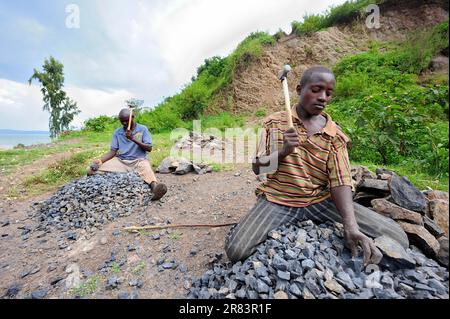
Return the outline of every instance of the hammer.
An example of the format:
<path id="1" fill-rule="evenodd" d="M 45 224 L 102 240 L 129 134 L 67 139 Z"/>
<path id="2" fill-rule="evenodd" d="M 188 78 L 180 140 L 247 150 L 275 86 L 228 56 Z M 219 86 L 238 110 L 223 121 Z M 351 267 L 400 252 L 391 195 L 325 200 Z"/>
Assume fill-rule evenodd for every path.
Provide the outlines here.
<path id="1" fill-rule="evenodd" d="M 289 128 L 294 128 L 292 117 L 291 107 L 290 100 L 289 91 L 288 87 L 287 76 L 291 69 L 290 65 L 286 64 L 280 72 L 279 75 L 279 80 L 282 82 L 285 100 L 285 104 L 287 115 L 287 119 Z M 295 148 L 293 153 L 297 153 L 297 149 Z"/>
<path id="2" fill-rule="evenodd" d="M 133 107 L 135 107 L 131 104 L 128 104 L 128 105 L 130 112 L 128 124 L 128 131 L 130 131 L 131 127 L 133 112 Z"/>

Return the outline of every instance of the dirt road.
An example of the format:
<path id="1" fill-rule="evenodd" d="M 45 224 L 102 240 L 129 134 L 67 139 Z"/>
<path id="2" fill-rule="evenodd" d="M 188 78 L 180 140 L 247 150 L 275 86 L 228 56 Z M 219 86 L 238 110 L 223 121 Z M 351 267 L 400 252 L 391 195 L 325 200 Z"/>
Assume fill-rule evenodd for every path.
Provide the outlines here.
<path id="1" fill-rule="evenodd" d="M 198 175 L 190 174 L 182 176 L 168 175 L 158 175 L 161 181 L 168 185 L 168 194 L 160 201 L 151 203 L 144 212 L 138 212 L 106 225 L 92 234 L 77 232 L 77 240 L 68 240 L 68 247 L 59 249 L 58 239 L 67 235 L 55 229 L 48 233 L 34 230 L 38 223 L 27 215 L 33 201 L 46 199 L 50 194 L 26 200 L 8 200 L 3 198 L 0 203 L 0 296 L 19 298 L 73 298 L 77 297 L 92 298 L 184 298 L 191 278 L 201 275 L 208 267 L 208 263 L 218 258 L 226 259 L 223 249 L 224 239 L 229 227 L 210 229 L 188 229 L 162 230 L 129 234 L 122 230 L 127 226 L 167 223 L 177 224 L 186 223 L 226 223 L 237 221 L 255 202 L 254 190 L 258 182 L 247 165 L 231 171 Z"/>

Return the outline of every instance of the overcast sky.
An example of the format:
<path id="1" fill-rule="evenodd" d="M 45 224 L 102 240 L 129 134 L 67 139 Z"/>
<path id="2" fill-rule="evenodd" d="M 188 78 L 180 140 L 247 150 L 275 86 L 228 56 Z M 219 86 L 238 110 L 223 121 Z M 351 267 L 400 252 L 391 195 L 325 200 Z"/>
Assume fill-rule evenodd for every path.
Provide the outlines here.
<path id="1" fill-rule="evenodd" d="M 81 113 L 72 124 L 79 127 L 84 120 L 92 116 L 117 114 L 120 109 L 125 106 L 124 101 L 132 97 L 145 100 L 145 106 L 154 107 L 166 97 L 178 93 L 195 73 L 197 68 L 205 59 L 216 55 L 227 56 L 250 32 L 265 31 L 273 34 L 280 28 L 288 33 L 292 32 L 290 24 L 293 20 L 301 20 L 305 13 L 321 13 L 333 5 L 343 4 L 344 0 L 158 0 L 83 0 L 79 1 L 43 0 L 0 0 L 0 86 L 0 129 L 48 130 L 48 113 L 42 111 L 42 96 L 36 82 L 30 87 L 27 82 L 34 68 L 41 69 L 44 59 L 52 55 L 65 65 L 65 89 L 70 97 L 77 102 Z M 71 3 L 79 8 L 79 28 L 67 28 L 77 23 Z"/>

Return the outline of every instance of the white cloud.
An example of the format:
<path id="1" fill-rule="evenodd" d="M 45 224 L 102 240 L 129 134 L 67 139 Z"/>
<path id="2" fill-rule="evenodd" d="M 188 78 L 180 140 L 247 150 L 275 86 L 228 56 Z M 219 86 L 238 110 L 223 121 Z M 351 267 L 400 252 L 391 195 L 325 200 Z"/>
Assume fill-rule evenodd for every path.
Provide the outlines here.
<path id="1" fill-rule="evenodd" d="M 175 93 L 195 75 L 197 69 L 205 59 L 217 55 L 224 56 L 228 54 L 250 33 L 256 31 L 267 31 L 274 34 L 280 28 L 289 33 L 291 29 L 290 23 L 295 20 L 301 20 L 305 13 L 316 13 L 323 12 L 332 4 L 342 3 L 346 0 L 317 0 L 313 2 L 304 0 L 215 0 L 129 1 L 125 6 L 122 0 L 109 0 L 107 6 L 103 0 L 86 7 L 95 12 L 95 24 L 87 26 L 83 23 L 82 32 L 93 32 L 95 37 L 102 38 L 91 51 L 79 52 L 65 52 L 64 59 L 68 71 L 77 75 L 77 85 L 102 88 L 127 88 L 137 92 L 141 98 L 154 105 L 161 101 L 163 95 Z"/>
<path id="2" fill-rule="evenodd" d="M 0 108 L 2 116 L 0 116 L 0 128 L 4 128 L 30 130 L 44 130 L 48 129 L 48 117 L 42 110 L 42 104 L 41 93 L 38 87 L 12 81 L 4 79 L 0 79 Z"/>
<path id="3" fill-rule="evenodd" d="M 135 95 L 133 93 L 126 90 L 118 90 L 109 92 L 100 90 L 75 87 L 68 87 L 66 91 L 69 97 L 76 101 L 81 112 L 73 123 L 74 126 L 80 127 L 83 122 L 89 118 L 101 115 L 116 116 L 122 108 L 126 107 L 125 102 L 128 98 L 129 99 Z"/>
<path id="4" fill-rule="evenodd" d="M 223 1 L 219 0 L 196 0 L 183 3 L 182 7 L 175 8 L 164 17 L 153 32 L 161 51 L 161 55 L 166 62 L 172 79 L 178 86 L 187 82 L 204 59 L 215 55 L 226 56 L 250 33 L 256 31 L 266 31 L 273 34 L 280 28 L 286 32 L 291 33 L 290 23 L 295 20 L 301 20 L 305 13 L 320 13 L 327 9 L 332 3 L 337 4 L 345 1 L 334 1 L 318 0 L 313 2 L 298 0 L 248 0 L 244 1 L 238 0 Z"/>
<path id="5" fill-rule="evenodd" d="M 37 85 L 30 85 L 4 79 L 0 79 L 0 108 L 2 116 L 0 116 L 0 128 L 7 128 L 25 130 L 48 130 L 48 112 L 43 111 L 42 93 Z M 133 96 L 133 93 L 125 90 L 119 90 L 111 92 L 93 89 L 88 89 L 76 87 L 67 87 L 66 91 L 69 97 L 76 101 L 81 112 L 75 119 L 72 125 L 79 127 L 88 118 L 101 115 L 115 116 L 125 105 L 125 101 Z"/>
<path id="6" fill-rule="evenodd" d="M 319 0 L 313 1 L 297 0 L 170 0 L 135 1 L 109 0 L 106 4 L 103 0 L 89 1 L 80 4 L 82 27 L 76 30 L 60 30 L 39 24 L 38 17 L 18 18 L 18 28 L 26 33 L 27 42 L 21 43 L 22 36 L 13 34 L 14 41 L 22 44 L 15 50 L 31 57 L 54 55 L 64 64 L 68 95 L 77 102 L 82 112 L 74 124 L 78 126 L 87 118 L 103 114 L 114 115 L 124 104 L 124 100 L 133 97 L 144 99 L 146 106 L 154 106 L 161 102 L 165 96 L 176 94 L 190 79 L 206 58 L 217 55 L 226 56 L 250 33 L 256 31 L 267 31 L 274 34 L 280 27 L 288 34 L 291 30 L 290 23 L 294 20 L 301 20 L 305 13 L 323 13 L 331 4 L 338 5 L 346 0 Z M 0 78 L 0 128 L 33 129 L 48 129 L 48 114 L 42 111 L 42 97 L 38 87 Z M 10 59 L 7 64 L 20 65 L 20 60 Z M 34 45 L 41 42 L 42 47 Z"/>

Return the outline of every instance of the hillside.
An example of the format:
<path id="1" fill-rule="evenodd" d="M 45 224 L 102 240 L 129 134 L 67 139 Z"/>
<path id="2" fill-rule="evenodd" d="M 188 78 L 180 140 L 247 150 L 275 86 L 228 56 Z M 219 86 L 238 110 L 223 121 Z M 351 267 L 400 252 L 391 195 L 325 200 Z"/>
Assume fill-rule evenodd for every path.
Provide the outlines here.
<path id="1" fill-rule="evenodd" d="M 191 127 L 190 120 L 200 118 L 205 121 L 211 115 L 220 115 L 227 111 L 237 117 L 244 117 L 251 120 L 255 118 L 255 113 L 261 109 L 267 114 L 283 107 L 283 95 L 276 75 L 286 62 L 294 68 L 290 76 L 290 88 L 292 100 L 295 100 L 295 85 L 304 69 L 314 64 L 323 64 L 332 68 L 343 58 L 367 51 L 377 45 L 384 46 L 394 43 L 399 47 L 405 46 L 405 41 L 411 41 L 412 36 L 448 20 L 448 0 L 407 1 L 378 0 L 380 11 L 380 29 L 370 29 L 365 26 L 367 0 L 357 0 L 332 8 L 322 15 L 305 16 L 302 22 L 292 22 L 293 30 L 290 35 L 286 35 L 281 31 L 273 35 L 257 30 L 242 41 L 232 53 L 225 57 L 209 57 L 198 69 L 191 82 L 186 84 L 180 93 L 167 98 L 158 105 L 150 107 L 139 116 L 139 121 L 146 125 L 153 132 L 164 132 L 179 127 Z M 88 121 L 86 128 L 94 130 L 101 121 L 104 129 L 112 123 L 104 118 Z M 431 59 L 427 53 L 417 62 L 428 63 Z M 227 124 L 238 126 L 239 122 L 227 119 Z"/>
<path id="2" fill-rule="evenodd" d="M 367 51 L 372 41 L 382 41 L 405 40 L 409 34 L 434 26 L 439 23 L 448 19 L 447 1 L 433 1 L 389 1 L 380 5 L 380 29 L 370 29 L 365 26 L 365 16 L 357 18 L 350 22 L 339 25 L 308 35 L 301 35 L 293 34 L 281 37 L 274 45 L 262 47 L 264 50 L 260 57 L 250 59 L 244 66 L 237 69 L 229 85 L 213 97 L 213 101 L 206 109 L 206 113 L 212 113 L 224 111 L 230 111 L 236 114 L 253 115 L 256 110 L 263 108 L 267 109 L 267 113 L 283 109 L 284 99 L 277 76 L 284 64 L 290 64 L 293 69 L 290 78 L 290 92 L 293 100 L 296 95 L 295 90 L 295 85 L 303 71 L 312 65 L 321 64 L 332 68 L 343 57 Z"/>
<path id="3" fill-rule="evenodd" d="M 153 132 L 167 132 L 179 127 L 192 129 L 192 119 L 201 119 L 203 128 L 221 128 L 242 126 L 245 122 L 248 127 L 258 127 L 263 117 L 284 108 L 284 99 L 277 75 L 284 64 L 289 63 L 293 69 L 289 77 L 291 102 L 296 104 L 295 86 L 303 71 L 311 65 L 322 64 L 334 69 L 337 80 L 337 87 L 327 110 L 340 125 L 353 142 L 350 151 L 350 160 L 368 165 L 390 165 L 408 175 L 418 171 L 438 179 L 448 179 L 448 1 L 441 0 L 421 1 L 377 1 L 380 9 L 380 29 L 368 28 L 366 24 L 366 0 L 356 0 L 333 8 L 321 15 L 306 15 L 301 22 L 292 21 L 293 31 L 289 36 L 280 31 L 273 35 L 258 31 L 245 38 L 229 56 L 208 58 L 199 68 L 191 83 L 187 84 L 180 93 L 166 99 L 153 110 L 140 113 L 138 121 L 146 125 Z M 96 127 L 96 119 L 86 125 L 88 130 Z"/>

